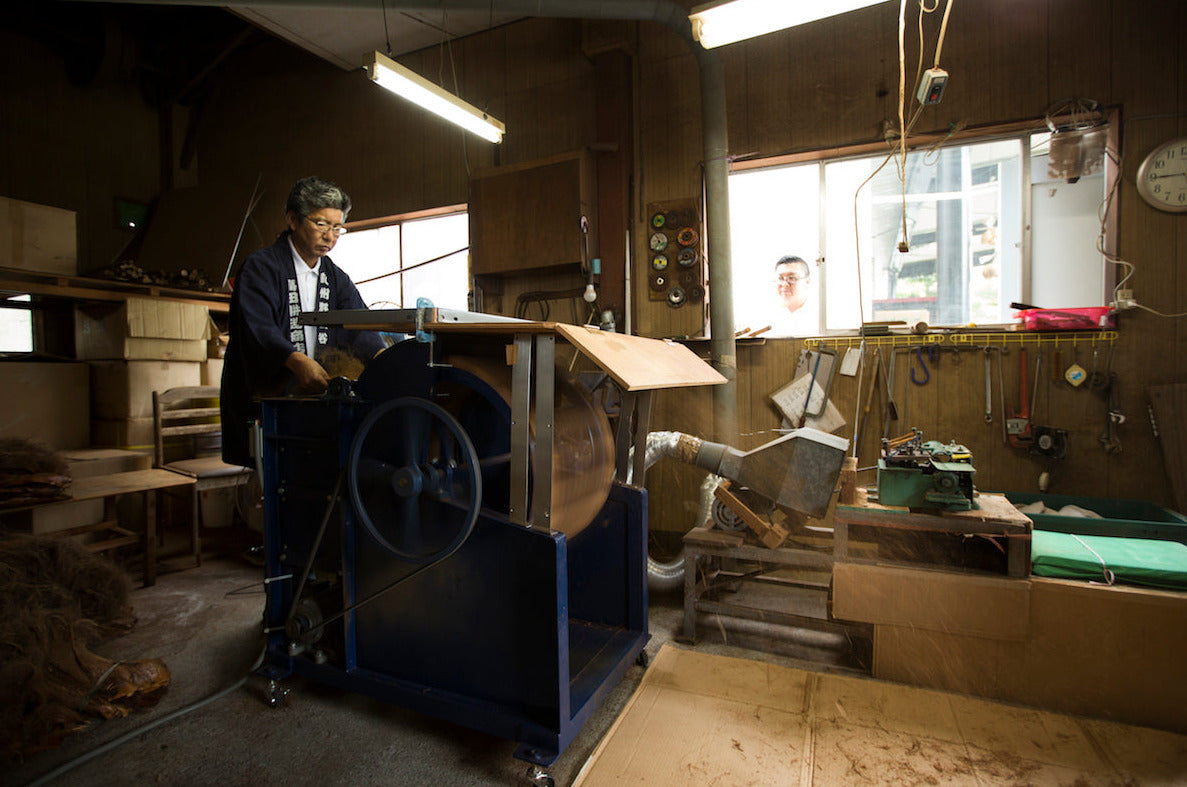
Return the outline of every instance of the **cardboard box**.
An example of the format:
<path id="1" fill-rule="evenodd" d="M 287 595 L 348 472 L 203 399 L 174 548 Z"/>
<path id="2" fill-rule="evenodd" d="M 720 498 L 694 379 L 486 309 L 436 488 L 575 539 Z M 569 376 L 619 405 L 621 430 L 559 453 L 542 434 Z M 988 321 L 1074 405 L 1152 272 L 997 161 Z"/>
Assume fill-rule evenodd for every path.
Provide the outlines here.
<path id="1" fill-rule="evenodd" d="M 44 443 L 56 449 L 89 447 L 89 372 L 86 363 L 23 362 L 0 362 L 0 372 L 6 386 L 0 407 L 0 436 L 25 438 Z"/>
<path id="2" fill-rule="evenodd" d="M 97 447 L 110 447 L 128 450 L 152 450 L 154 442 L 153 418 L 142 418 L 112 419 L 91 419 L 91 443 Z"/>
<path id="3" fill-rule="evenodd" d="M 103 520 L 104 510 L 104 501 L 100 499 L 57 503 L 14 512 L 0 514 L 0 520 L 5 530 L 33 535 L 44 535 L 72 528 L 95 524 Z"/>
<path id="4" fill-rule="evenodd" d="M 834 568 L 833 614 L 838 618 L 851 621 L 912 627 L 995 639 L 1024 640 L 1029 632 L 1030 582 L 1025 579 L 1012 579 L 945 571 L 845 563 L 838 563 Z"/>
<path id="5" fill-rule="evenodd" d="M 1013 580 L 946 572 L 837 563 L 834 575 L 834 613 L 837 618 L 875 623 L 874 674 L 876 678 L 1019 703 L 1023 705 L 1187 733 L 1187 693 L 1183 655 L 1187 650 L 1187 593 L 1035 577 Z M 1028 595 L 1025 614 L 1018 605 L 1023 587 Z"/>
<path id="6" fill-rule="evenodd" d="M 221 381 L 224 362 L 223 358 L 209 358 L 202 364 L 201 377 L 201 385 L 206 386 L 221 386 Z"/>
<path id="7" fill-rule="evenodd" d="M 93 417 L 102 419 L 152 418 L 152 393 L 177 387 L 202 385 L 203 363 L 190 361 L 94 361 L 90 363 L 91 413 Z"/>
<path id="8" fill-rule="evenodd" d="M 0 197 L 0 266 L 47 273 L 72 276 L 77 275 L 77 231 L 76 212 L 8 198 Z"/>
<path id="9" fill-rule="evenodd" d="M 75 305 L 75 357 L 90 360 L 120 359 L 129 360 L 201 361 L 206 360 L 209 329 L 209 308 L 198 304 L 143 298 L 129 298 L 124 302 Z"/>
<path id="10" fill-rule="evenodd" d="M 111 448 L 94 448 L 70 450 L 60 452 L 69 464 L 71 477 L 75 479 L 149 469 L 151 465 L 152 458 L 150 454 L 144 451 L 134 451 Z"/>

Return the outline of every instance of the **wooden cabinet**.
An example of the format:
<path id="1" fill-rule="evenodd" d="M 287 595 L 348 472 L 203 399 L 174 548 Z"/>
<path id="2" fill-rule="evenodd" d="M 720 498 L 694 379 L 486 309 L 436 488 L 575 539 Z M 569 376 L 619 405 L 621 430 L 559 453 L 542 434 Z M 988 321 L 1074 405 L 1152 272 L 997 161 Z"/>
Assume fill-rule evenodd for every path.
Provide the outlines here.
<path id="1" fill-rule="evenodd" d="M 533 161 L 476 171 L 470 179 L 469 198 L 471 271 L 475 276 L 508 275 L 551 270 L 581 270 L 596 255 L 596 172 L 591 154 L 583 150 Z"/>

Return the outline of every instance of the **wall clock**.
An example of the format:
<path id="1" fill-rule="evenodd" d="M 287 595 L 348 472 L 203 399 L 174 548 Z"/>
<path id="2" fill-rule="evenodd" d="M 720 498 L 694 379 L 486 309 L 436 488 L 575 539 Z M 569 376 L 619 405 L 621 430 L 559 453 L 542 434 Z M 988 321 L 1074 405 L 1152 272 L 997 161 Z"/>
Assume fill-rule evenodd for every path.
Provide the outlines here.
<path id="1" fill-rule="evenodd" d="M 1137 191 L 1147 203 L 1160 210 L 1177 213 L 1187 212 L 1187 135 L 1170 140 L 1154 148 L 1141 163 L 1136 176 Z"/>

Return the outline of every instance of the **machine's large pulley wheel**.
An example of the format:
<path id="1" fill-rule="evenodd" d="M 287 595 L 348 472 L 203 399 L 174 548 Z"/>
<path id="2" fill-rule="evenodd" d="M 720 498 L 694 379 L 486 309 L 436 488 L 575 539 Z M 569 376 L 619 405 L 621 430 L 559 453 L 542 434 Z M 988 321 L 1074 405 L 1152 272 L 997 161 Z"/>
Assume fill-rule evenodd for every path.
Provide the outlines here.
<path id="1" fill-rule="evenodd" d="M 349 491 L 358 520 L 380 545 L 402 560 L 426 564 L 447 556 L 467 539 L 478 517 L 483 494 L 477 454 L 468 435 L 452 415 L 431 401 L 414 397 L 394 399 L 377 406 L 360 425 L 351 448 L 348 467 Z"/>

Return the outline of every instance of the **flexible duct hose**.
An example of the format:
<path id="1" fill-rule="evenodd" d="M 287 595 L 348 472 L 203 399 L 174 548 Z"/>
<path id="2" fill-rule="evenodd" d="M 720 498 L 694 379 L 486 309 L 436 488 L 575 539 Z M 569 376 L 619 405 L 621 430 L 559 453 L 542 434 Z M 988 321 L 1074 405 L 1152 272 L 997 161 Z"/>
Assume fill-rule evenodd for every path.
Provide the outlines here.
<path id="1" fill-rule="evenodd" d="M 647 434 L 644 470 L 648 469 L 661 458 L 672 457 L 688 463 L 695 462 L 695 450 L 690 451 L 693 440 L 699 445 L 699 440 L 679 432 L 658 431 Z M 684 581 L 684 556 L 682 551 L 672 561 L 663 562 L 648 556 L 647 565 L 649 590 L 656 592 L 670 591 L 680 588 Z M 705 526 L 710 521 L 714 491 L 723 478 L 710 472 L 700 486 L 698 510 L 692 527 Z M 632 474 L 628 471 L 628 484 Z"/>

